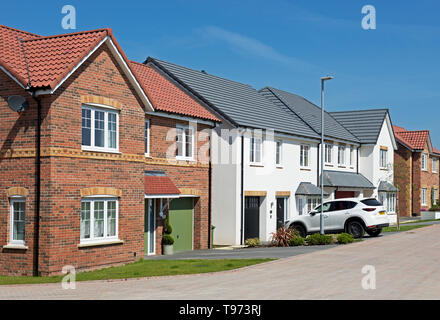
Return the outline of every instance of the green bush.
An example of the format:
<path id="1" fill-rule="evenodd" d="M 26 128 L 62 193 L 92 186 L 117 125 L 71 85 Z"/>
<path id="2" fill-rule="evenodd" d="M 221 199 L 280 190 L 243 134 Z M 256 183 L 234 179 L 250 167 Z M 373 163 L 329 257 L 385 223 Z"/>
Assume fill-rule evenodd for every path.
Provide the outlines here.
<path id="1" fill-rule="evenodd" d="M 162 244 L 165 245 L 173 245 L 174 243 L 174 239 L 171 235 L 167 234 L 163 234 L 162 240 Z"/>
<path id="2" fill-rule="evenodd" d="M 309 245 L 327 245 L 332 243 L 333 239 L 334 238 L 330 235 L 324 235 L 326 234 L 321 235 L 320 233 L 314 233 L 314 234 L 307 236 L 306 240 Z"/>
<path id="3" fill-rule="evenodd" d="M 274 233 L 272 233 L 272 244 L 273 246 L 282 247 L 288 247 L 290 239 L 298 236 L 298 232 L 296 230 L 292 229 L 288 229 L 283 226 L 282 226 Z"/>
<path id="4" fill-rule="evenodd" d="M 299 236 L 295 236 L 297 237 L 292 237 L 289 241 L 289 246 L 301 246 L 305 244 L 305 239 Z"/>
<path id="5" fill-rule="evenodd" d="M 261 244 L 261 242 L 259 238 L 250 238 L 245 240 L 245 245 L 247 245 L 249 247 L 253 247 L 260 246 Z"/>
<path id="6" fill-rule="evenodd" d="M 355 240 L 354 239 L 350 234 L 346 233 L 340 233 L 342 234 L 338 234 L 336 238 L 338 243 L 341 244 L 346 244 L 351 243 Z"/>
<path id="7" fill-rule="evenodd" d="M 164 234 L 168 234 L 168 235 L 172 233 L 172 228 L 169 222 L 169 213 L 164 222 L 164 227 L 163 232 Z"/>
<path id="8" fill-rule="evenodd" d="M 440 211 L 440 205 L 436 204 L 435 204 L 428 210 L 431 211 Z"/>

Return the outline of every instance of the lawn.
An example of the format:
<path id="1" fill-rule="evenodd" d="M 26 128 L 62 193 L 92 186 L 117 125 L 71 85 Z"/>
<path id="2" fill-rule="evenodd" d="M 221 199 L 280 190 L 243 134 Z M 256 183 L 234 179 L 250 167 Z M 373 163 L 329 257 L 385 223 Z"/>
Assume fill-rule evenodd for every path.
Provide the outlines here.
<path id="1" fill-rule="evenodd" d="M 404 231 L 408 231 L 414 229 L 420 228 L 432 225 L 433 224 L 428 224 L 426 225 L 400 225 L 400 232 Z M 397 231 L 397 227 L 395 226 L 391 226 L 393 227 L 387 227 L 382 230 L 384 232 L 395 232 Z"/>
<path id="2" fill-rule="evenodd" d="M 221 259 L 217 260 L 142 260 L 129 264 L 123 266 L 111 267 L 93 271 L 76 273 L 76 281 L 104 280 L 111 279 L 116 279 L 137 278 L 155 276 L 177 275 L 203 273 L 230 270 L 265 262 L 271 261 L 276 259 Z M 0 285 L 23 284 L 53 283 L 60 282 L 64 276 L 35 277 L 27 276 L 0 276 Z"/>

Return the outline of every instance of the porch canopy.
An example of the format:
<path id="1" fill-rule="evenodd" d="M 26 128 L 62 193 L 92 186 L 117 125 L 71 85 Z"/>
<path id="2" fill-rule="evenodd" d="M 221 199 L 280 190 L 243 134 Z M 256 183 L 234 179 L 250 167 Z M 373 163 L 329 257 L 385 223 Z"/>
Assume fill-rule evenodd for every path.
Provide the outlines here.
<path id="1" fill-rule="evenodd" d="M 164 171 L 145 171 L 144 181 L 145 187 L 145 198 L 177 198 L 180 196 L 181 192 L 170 178 L 166 175 Z"/>
<path id="2" fill-rule="evenodd" d="M 309 182 L 301 182 L 298 187 L 295 193 L 295 195 L 315 196 L 320 196 L 321 194 L 321 189 L 318 187 Z M 328 195 L 328 193 L 324 192 L 324 195 Z"/>
<path id="3" fill-rule="evenodd" d="M 396 192 L 398 191 L 396 187 L 392 184 L 386 181 L 381 181 L 378 187 L 378 192 Z"/>
<path id="4" fill-rule="evenodd" d="M 369 181 L 366 177 L 359 173 L 347 172 L 326 170 L 324 172 L 324 187 L 343 187 L 348 188 L 371 189 L 375 189 L 374 185 Z"/>

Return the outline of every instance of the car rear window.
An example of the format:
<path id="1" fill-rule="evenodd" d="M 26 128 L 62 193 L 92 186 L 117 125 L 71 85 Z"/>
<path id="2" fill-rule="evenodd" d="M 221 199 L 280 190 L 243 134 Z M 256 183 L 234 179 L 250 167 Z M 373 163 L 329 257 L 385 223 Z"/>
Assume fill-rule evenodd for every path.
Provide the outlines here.
<path id="1" fill-rule="evenodd" d="M 377 200 L 373 198 L 369 199 L 361 200 L 362 203 L 368 206 L 382 206 L 382 203 Z"/>

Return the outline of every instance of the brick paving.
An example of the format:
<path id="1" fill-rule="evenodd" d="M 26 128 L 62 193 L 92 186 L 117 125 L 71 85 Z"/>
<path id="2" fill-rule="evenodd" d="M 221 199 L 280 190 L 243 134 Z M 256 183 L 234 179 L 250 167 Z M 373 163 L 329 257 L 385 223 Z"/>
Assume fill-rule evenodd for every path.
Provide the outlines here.
<path id="1" fill-rule="evenodd" d="M 440 299 L 440 274 L 438 270 L 440 263 L 440 224 L 432 226 L 366 241 L 278 260 L 237 270 L 210 274 L 162 277 L 121 281 L 108 281 L 78 282 L 76 290 L 62 290 L 61 284 L 0 286 L 0 299 Z M 364 290 L 360 284 L 364 275 L 361 271 L 364 265 L 375 265 L 377 282 L 375 290 Z"/>

